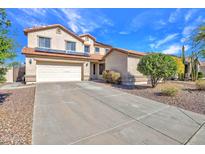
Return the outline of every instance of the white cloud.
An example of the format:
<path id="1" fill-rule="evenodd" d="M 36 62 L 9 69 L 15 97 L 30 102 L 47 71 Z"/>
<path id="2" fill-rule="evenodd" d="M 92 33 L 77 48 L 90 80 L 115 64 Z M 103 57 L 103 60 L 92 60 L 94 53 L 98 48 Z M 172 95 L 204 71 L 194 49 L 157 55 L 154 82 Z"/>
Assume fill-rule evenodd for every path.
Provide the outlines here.
<path id="1" fill-rule="evenodd" d="M 162 45 L 174 39 L 178 36 L 178 33 L 173 33 L 175 34 L 171 34 L 160 40 L 156 42 L 155 47 L 156 48 L 157 48 Z"/>
<path id="2" fill-rule="evenodd" d="M 73 31 L 76 33 L 84 33 L 91 32 L 96 29 L 99 28 L 105 28 L 105 26 L 113 26 L 113 22 L 109 19 L 105 17 L 101 14 L 98 12 L 92 12 L 92 13 L 84 11 L 85 10 L 75 9 L 56 9 L 58 10 L 54 10 L 56 16 L 57 16 L 63 20 L 63 21 L 67 21 L 66 23 L 68 27 L 70 27 L 72 31 Z M 98 18 L 95 17 L 98 16 Z"/>
<path id="3" fill-rule="evenodd" d="M 122 31 L 120 32 L 119 33 L 119 34 L 124 35 L 130 34 L 128 33 L 130 32 Z"/>
<path id="4" fill-rule="evenodd" d="M 152 43 L 148 45 L 153 49 L 155 46 L 155 45 L 156 44 Z"/>
<path id="5" fill-rule="evenodd" d="M 176 54 L 180 51 L 182 47 L 179 45 L 172 45 L 170 46 L 166 49 L 162 51 L 162 53 L 167 54 Z"/>
<path id="6" fill-rule="evenodd" d="M 160 21 L 156 22 L 162 26 L 166 25 L 166 22 L 162 20 L 158 20 Z"/>
<path id="7" fill-rule="evenodd" d="M 172 45 L 170 46 L 166 49 L 161 51 L 162 53 L 167 54 L 178 54 L 180 51 L 181 53 L 182 47 L 181 45 L 174 44 L 176 45 Z M 188 50 L 189 48 L 189 46 L 185 46 L 185 49 Z"/>
<path id="8" fill-rule="evenodd" d="M 157 39 L 156 38 L 150 35 L 148 38 L 149 41 L 153 41 Z"/>
<path id="9" fill-rule="evenodd" d="M 86 9 L 50 9 L 34 8 L 31 8 L 27 9 L 17 9 L 19 10 L 19 14 L 17 15 L 13 15 L 14 20 L 16 20 L 23 27 L 30 27 L 37 26 L 46 25 L 48 21 L 46 18 L 49 17 L 55 18 L 56 23 L 58 23 L 66 26 L 76 33 L 85 33 L 94 31 L 96 29 L 101 28 L 102 30 L 106 29 L 106 26 L 114 26 L 113 22 L 98 10 L 87 11 Z"/>
<path id="10" fill-rule="evenodd" d="M 10 12 L 7 13 L 13 18 L 11 19 L 16 20 L 16 22 L 24 28 L 32 27 L 37 26 L 42 26 L 48 24 L 43 20 L 38 20 L 34 18 L 30 17 L 27 15 L 26 15 L 22 17 L 23 16 L 18 16 Z"/>
<path id="11" fill-rule="evenodd" d="M 186 36 L 190 35 L 196 27 L 194 26 L 188 26 L 184 27 L 184 28 L 182 32 L 183 35 Z"/>
<path id="12" fill-rule="evenodd" d="M 197 12 L 197 9 L 190 9 L 185 16 L 186 17 L 184 17 L 186 22 L 190 20 L 194 13 Z"/>
<path id="13" fill-rule="evenodd" d="M 180 9 L 179 8 L 177 9 L 173 12 L 170 14 L 168 21 L 171 23 L 172 23 L 176 21 L 177 17 L 179 14 L 180 13 Z"/>
<path id="14" fill-rule="evenodd" d="M 47 9 L 39 8 L 20 8 L 22 9 L 18 9 L 24 12 L 26 14 L 30 16 L 38 17 L 41 16 L 45 16 L 47 12 Z"/>
<path id="15" fill-rule="evenodd" d="M 201 16 L 199 16 L 195 21 L 195 22 L 200 23 L 204 23 L 205 22 L 205 18 L 204 18 Z"/>

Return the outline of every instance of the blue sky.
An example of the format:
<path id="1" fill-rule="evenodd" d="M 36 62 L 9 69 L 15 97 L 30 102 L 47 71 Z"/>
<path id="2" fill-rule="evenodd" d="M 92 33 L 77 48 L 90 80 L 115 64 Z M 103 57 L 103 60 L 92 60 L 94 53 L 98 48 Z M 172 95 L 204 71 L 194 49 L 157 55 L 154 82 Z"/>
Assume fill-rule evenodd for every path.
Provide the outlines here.
<path id="1" fill-rule="evenodd" d="M 23 28 L 53 24 L 61 24 L 71 30 L 78 34 L 89 33 L 96 37 L 98 41 L 106 43 L 116 47 L 145 52 L 159 52 L 178 55 L 181 55 L 181 46 L 185 44 L 188 54 L 190 47 L 185 41 L 195 27 L 205 22 L 205 9 L 39 9 L 7 9 L 8 18 L 12 21 L 11 34 L 19 44 L 19 48 L 17 49 L 18 55 L 16 59 L 18 61 L 24 62 L 24 57 L 21 53 L 21 48 L 27 45 L 27 39 L 23 32 Z"/>

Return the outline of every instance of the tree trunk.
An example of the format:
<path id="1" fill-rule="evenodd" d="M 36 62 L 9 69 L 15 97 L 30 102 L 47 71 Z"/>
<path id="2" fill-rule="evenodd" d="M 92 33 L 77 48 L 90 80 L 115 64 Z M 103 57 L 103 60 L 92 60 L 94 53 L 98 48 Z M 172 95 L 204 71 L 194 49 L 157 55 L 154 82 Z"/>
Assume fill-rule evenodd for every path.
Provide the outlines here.
<path id="1" fill-rule="evenodd" d="M 155 88 L 157 84 L 157 79 L 151 77 L 151 80 L 152 88 Z"/>

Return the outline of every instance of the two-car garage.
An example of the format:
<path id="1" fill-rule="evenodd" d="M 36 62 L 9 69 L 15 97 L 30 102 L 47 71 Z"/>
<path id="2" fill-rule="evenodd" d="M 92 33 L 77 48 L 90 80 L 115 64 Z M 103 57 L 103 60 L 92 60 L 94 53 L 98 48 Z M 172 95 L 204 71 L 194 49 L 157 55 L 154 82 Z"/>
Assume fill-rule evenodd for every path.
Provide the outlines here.
<path id="1" fill-rule="evenodd" d="M 49 62 L 42 62 L 38 61 L 36 67 L 36 81 L 39 82 L 57 82 L 74 81 L 81 81 L 82 79 L 82 64 L 68 63 Z"/>

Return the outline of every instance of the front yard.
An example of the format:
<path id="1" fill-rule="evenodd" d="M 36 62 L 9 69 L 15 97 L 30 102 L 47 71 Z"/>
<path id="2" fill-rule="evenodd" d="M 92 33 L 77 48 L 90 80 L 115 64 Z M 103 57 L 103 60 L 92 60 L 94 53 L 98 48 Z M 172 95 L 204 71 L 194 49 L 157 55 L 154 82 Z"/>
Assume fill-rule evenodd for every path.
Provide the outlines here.
<path id="1" fill-rule="evenodd" d="M 31 140 L 32 134 L 31 135 L 32 130 L 33 110 L 35 87 L 31 87 L 27 88 L 8 90 L 0 90 L 0 144 L 31 144 Z"/>
<path id="2" fill-rule="evenodd" d="M 102 83 L 100 84 L 104 84 L 107 86 L 111 86 L 118 89 L 123 91 L 129 93 L 143 97 L 161 102 L 167 104 L 176 106 L 184 109 L 203 114 L 205 114 L 205 91 L 200 91 L 196 89 L 195 84 L 194 82 L 171 81 L 165 83 L 161 83 L 155 88 L 151 88 L 151 86 L 149 85 L 140 85 L 132 87 L 125 86 L 121 85 L 116 85 L 112 84 Z M 170 96 L 165 96 L 161 95 L 161 89 L 168 86 L 168 85 L 172 85 L 173 86 L 178 87 L 179 91 L 177 95 L 172 97 Z"/>

